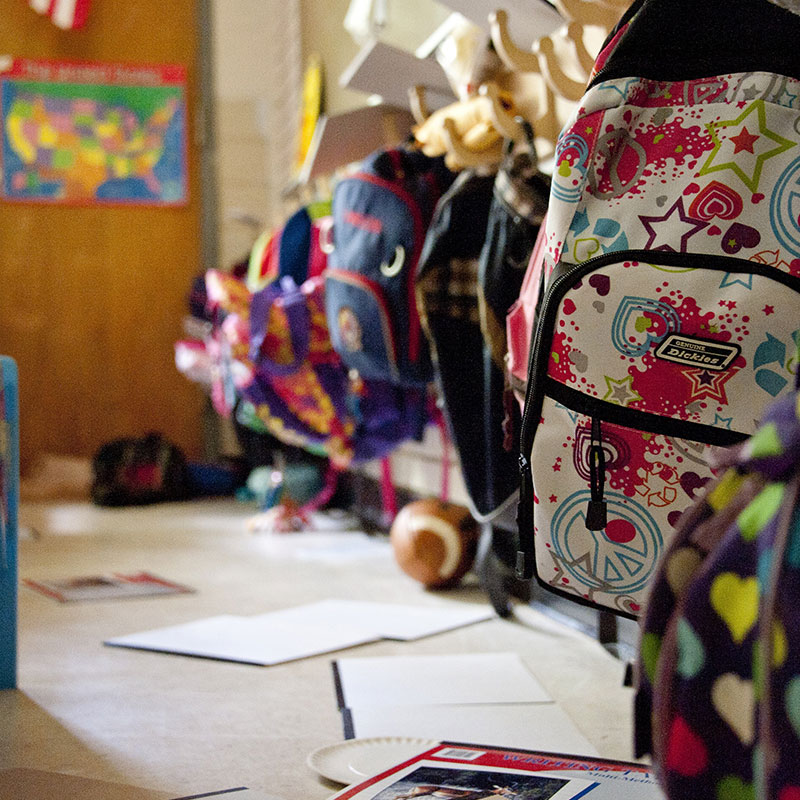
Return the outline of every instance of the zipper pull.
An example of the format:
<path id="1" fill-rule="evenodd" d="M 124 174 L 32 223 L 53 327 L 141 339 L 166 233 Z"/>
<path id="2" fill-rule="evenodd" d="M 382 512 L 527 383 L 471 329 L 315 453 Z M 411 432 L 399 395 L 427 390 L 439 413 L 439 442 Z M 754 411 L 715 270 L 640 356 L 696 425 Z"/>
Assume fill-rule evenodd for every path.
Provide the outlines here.
<path id="1" fill-rule="evenodd" d="M 607 526 L 607 505 L 603 498 L 605 479 L 605 455 L 602 443 L 602 432 L 599 418 L 593 416 L 591 440 L 589 455 L 591 499 L 588 504 L 585 522 L 586 528 L 593 531 L 602 530 Z"/>
<path id="2" fill-rule="evenodd" d="M 534 572 L 534 557 L 533 486 L 531 466 L 525 455 L 520 454 L 518 459 L 520 474 L 520 491 L 517 509 L 518 547 L 515 568 L 517 578 L 525 580 L 530 579 Z"/>

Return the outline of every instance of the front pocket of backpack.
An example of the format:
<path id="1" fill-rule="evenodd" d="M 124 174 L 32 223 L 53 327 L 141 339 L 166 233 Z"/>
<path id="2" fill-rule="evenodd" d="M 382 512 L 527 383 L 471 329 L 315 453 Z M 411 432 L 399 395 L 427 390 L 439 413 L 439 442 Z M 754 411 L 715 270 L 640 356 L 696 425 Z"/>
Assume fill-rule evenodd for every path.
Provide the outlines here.
<path id="1" fill-rule="evenodd" d="M 375 380 L 398 381 L 397 342 L 388 303 L 381 286 L 372 280 L 348 271 L 329 268 L 326 272 L 326 314 L 332 345 L 347 366 L 358 371 L 362 377 Z"/>
<path id="2" fill-rule="evenodd" d="M 595 414 L 581 413 L 546 395 L 529 460 L 534 467 L 534 513 L 535 571 L 540 584 L 582 602 L 631 616 L 639 616 L 658 559 L 667 544 L 675 522 L 712 474 L 705 457 L 707 445 L 695 439 L 652 432 L 608 421 Z M 593 448 L 602 448 L 601 466 L 592 465 Z M 598 521 L 596 515 L 598 505 L 602 507 Z"/>
<path id="3" fill-rule="evenodd" d="M 606 255 L 580 265 L 560 265 L 559 290 L 548 295 L 535 359 L 534 392 L 544 391 L 546 377 L 580 393 L 623 409 L 632 409 L 677 421 L 684 421 L 751 434 L 761 413 L 777 396 L 791 390 L 800 324 L 800 280 L 777 269 L 737 258 L 644 251 L 630 251 Z"/>

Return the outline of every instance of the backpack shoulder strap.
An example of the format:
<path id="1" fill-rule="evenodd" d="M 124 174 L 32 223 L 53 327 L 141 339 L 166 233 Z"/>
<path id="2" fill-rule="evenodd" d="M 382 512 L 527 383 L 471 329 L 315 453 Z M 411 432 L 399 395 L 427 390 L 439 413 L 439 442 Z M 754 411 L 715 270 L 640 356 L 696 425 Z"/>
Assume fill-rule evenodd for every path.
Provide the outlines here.
<path id="1" fill-rule="evenodd" d="M 639 0 L 622 19 L 629 21 L 628 27 L 600 74 L 600 80 L 636 76 L 658 80 L 684 80 L 728 73 L 763 71 L 800 77 L 800 60 L 796 44 L 800 33 L 800 16 L 767 0 Z"/>

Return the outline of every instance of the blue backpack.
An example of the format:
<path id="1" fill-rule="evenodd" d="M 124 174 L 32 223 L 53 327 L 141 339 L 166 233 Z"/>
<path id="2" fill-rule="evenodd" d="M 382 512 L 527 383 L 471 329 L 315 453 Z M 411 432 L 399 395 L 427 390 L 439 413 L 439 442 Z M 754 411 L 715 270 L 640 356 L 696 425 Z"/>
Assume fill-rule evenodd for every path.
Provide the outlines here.
<path id="1" fill-rule="evenodd" d="M 346 366 L 357 371 L 363 379 L 385 381 L 405 386 L 420 386 L 432 381 L 433 373 L 427 341 L 421 327 L 415 299 L 415 274 L 426 233 L 438 199 L 454 179 L 441 158 L 430 158 L 417 151 L 401 148 L 390 148 L 375 152 L 364 161 L 357 172 L 340 180 L 335 188 L 332 201 L 333 249 L 329 255 L 325 290 L 328 325 L 333 346 Z"/>

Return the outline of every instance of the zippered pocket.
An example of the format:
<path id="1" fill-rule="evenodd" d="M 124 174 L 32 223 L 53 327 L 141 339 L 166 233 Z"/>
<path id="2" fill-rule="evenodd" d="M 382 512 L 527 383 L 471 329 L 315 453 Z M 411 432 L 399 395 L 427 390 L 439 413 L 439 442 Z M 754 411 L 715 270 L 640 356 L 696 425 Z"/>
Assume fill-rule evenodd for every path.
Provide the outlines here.
<path id="1" fill-rule="evenodd" d="M 762 408 L 791 386 L 800 329 L 800 278 L 757 262 L 730 257 L 647 251 L 613 252 L 578 264 L 560 264 L 552 273 L 538 311 L 529 361 L 529 380 L 522 431 L 523 448 L 531 446 L 547 377 L 593 399 L 662 417 L 752 434 Z"/>
<path id="2" fill-rule="evenodd" d="M 524 493 L 520 501 L 530 508 L 530 529 L 526 542 L 531 572 L 544 587 L 581 602 L 635 618 L 640 612 L 657 562 L 677 518 L 693 501 L 698 490 L 713 476 L 705 455 L 710 442 L 691 438 L 706 434 L 715 444 L 732 444 L 744 438 L 734 433 L 677 422 L 672 425 L 669 433 L 655 432 L 660 418 L 652 417 L 647 424 L 640 414 L 629 414 L 629 425 L 613 405 L 602 402 L 591 404 L 590 410 L 572 408 L 546 394 L 540 423 L 530 455 L 530 463 L 535 465 L 535 494 Z M 561 398 L 573 402 L 580 399 L 576 394 Z M 643 423 L 654 430 L 642 430 Z M 548 388 L 558 386 L 549 381 Z"/>
<path id="3" fill-rule="evenodd" d="M 610 525 L 609 496 L 619 515 L 627 514 L 637 538 L 650 531 L 649 548 L 639 547 L 638 558 L 656 558 L 672 526 L 671 513 L 689 505 L 693 495 L 682 484 L 693 489 L 712 474 L 704 459 L 707 445 L 729 446 L 751 434 L 762 412 L 775 397 L 791 389 L 800 320 L 800 280 L 763 264 L 733 258 L 646 251 L 607 254 L 578 265 L 560 264 L 552 274 L 540 306 L 530 355 L 529 380 L 521 437 L 518 574 L 523 577 L 539 576 L 554 552 L 562 567 L 588 558 L 589 548 L 578 556 L 558 543 L 558 527 L 567 517 L 594 541 L 593 558 L 599 558 L 610 541 L 600 505 L 606 503 L 606 520 Z M 612 567 L 593 567 L 578 599 L 635 616 L 645 584 L 611 581 Z M 652 481 L 667 475 L 678 479 L 671 501 L 652 493 Z M 547 510 L 548 503 L 561 505 L 565 491 L 576 505 L 560 516 Z M 626 457 L 615 457 L 609 448 L 613 439 Z"/>
<path id="4" fill-rule="evenodd" d="M 396 382 L 400 379 L 396 338 L 390 308 L 380 285 L 361 275 L 349 271 L 329 268 L 325 273 L 326 313 L 332 345 L 348 367 L 357 370 L 363 378 Z"/>

